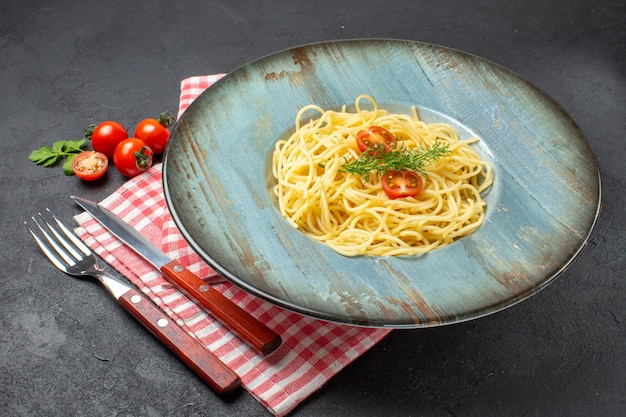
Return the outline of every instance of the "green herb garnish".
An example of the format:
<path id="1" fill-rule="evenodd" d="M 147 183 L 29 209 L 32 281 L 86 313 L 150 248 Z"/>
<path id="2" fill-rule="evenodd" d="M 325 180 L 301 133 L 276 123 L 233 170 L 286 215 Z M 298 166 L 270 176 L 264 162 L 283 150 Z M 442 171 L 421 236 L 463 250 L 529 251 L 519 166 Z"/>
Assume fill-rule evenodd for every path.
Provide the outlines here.
<path id="1" fill-rule="evenodd" d="M 46 167 L 50 167 L 55 165 L 62 159 L 66 157 L 67 159 L 63 166 L 64 173 L 67 175 L 72 175 L 72 161 L 75 156 L 84 150 L 83 146 L 86 142 L 85 138 L 80 140 L 63 140 L 55 142 L 51 147 L 45 146 L 31 152 L 28 159 L 37 164 Z"/>
<path id="2" fill-rule="evenodd" d="M 421 147 L 416 150 L 409 150 L 402 146 L 398 149 L 393 149 L 386 152 L 382 147 L 374 145 L 364 152 L 354 161 L 348 162 L 338 169 L 341 172 L 345 172 L 365 176 L 372 171 L 376 171 L 382 174 L 392 171 L 410 170 L 420 174 L 425 175 L 424 166 L 435 162 L 440 158 L 450 152 L 448 143 L 444 142 L 437 142 L 430 148 Z"/>

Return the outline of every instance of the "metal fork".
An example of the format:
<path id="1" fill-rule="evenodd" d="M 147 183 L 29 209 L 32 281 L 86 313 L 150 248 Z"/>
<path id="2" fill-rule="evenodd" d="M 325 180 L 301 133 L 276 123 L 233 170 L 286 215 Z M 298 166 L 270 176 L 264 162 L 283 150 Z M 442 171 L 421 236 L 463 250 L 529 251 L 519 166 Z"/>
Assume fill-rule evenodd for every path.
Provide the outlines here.
<path id="1" fill-rule="evenodd" d="M 110 275 L 99 267 L 95 256 L 87 246 L 55 216 L 47 209 L 45 216 L 40 213 L 32 218 L 33 227 L 25 223 L 36 242 L 49 260 L 60 270 L 72 276 L 94 276 L 117 299 L 120 304 L 174 353 L 199 377 L 220 395 L 229 394 L 241 384 L 237 375 L 195 339 L 181 328 L 143 294 L 132 286 Z"/>

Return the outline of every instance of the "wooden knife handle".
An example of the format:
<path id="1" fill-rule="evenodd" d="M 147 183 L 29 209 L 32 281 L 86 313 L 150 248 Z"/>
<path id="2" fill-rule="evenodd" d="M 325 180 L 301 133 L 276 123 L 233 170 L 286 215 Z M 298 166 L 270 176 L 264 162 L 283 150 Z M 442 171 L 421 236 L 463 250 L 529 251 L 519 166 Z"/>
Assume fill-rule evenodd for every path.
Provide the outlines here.
<path id="1" fill-rule="evenodd" d="M 175 260 L 161 267 L 162 272 L 179 287 L 182 291 L 201 305 L 211 315 L 226 326 L 244 341 L 262 355 L 266 355 L 276 350 L 282 343 L 281 337 L 275 332 L 238 306 Z"/>
<path id="2" fill-rule="evenodd" d="M 131 289 L 118 298 L 119 303 L 149 330 L 165 345 L 183 361 L 191 370 L 214 390 L 218 395 L 225 395 L 233 391 L 240 386 L 240 381 L 238 376 L 200 343 L 180 327 L 144 295 L 132 287 Z"/>

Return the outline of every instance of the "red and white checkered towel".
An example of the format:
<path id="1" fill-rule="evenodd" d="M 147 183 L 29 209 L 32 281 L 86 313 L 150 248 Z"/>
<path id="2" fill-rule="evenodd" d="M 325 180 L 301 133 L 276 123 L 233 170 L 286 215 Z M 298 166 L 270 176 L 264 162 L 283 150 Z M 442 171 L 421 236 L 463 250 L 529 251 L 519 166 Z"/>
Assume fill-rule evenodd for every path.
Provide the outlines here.
<path id="1" fill-rule="evenodd" d="M 266 358 L 258 354 L 169 283 L 158 271 L 111 235 L 86 212 L 74 217 L 80 226 L 75 231 L 91 248 L 148 296 L 183 328 L 194 335 L 210 350 L 239 375 L 244 387 L 276 416 L 284 416 L 338 372 L 382 339 L 390 330 L 339 325 L 303 316 L 279 307 L 253 296 L 228 282 L 219 282 L 223 279 L 191 250 L 174 223 L 164 201 L 161 179 L 161 166 L 157 165 L 146 172 L 130 180 L 100 203 L 131 225 L 169 256 L 178 260 L 240 306 L 281 335 L 284 344 Z M 182 81 L 179 116 L 199 94 L 220 78 L 221 75 L 191 77 Z"/>

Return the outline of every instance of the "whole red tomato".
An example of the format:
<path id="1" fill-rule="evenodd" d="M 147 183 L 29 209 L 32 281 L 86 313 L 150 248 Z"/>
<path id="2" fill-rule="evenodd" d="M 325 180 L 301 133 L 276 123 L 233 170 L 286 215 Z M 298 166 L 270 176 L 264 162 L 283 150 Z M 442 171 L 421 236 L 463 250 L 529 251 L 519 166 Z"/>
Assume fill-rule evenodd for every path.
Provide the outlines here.
<path id="1" fill-rule="evenodd" d="M 113 161 L 115 166 L 121 174 L 127 177 L 133 177 L 147 170 L 152 166 L 153 160 L 153 151 L 143 140 L 136 138 L 127 138 L 118 144 L 114 152 Z"/>
<path id="2" fill-rule="evenodd" d="M 107 156 L 109 158 L 113 157 L 117 145 L 122 141 L 128 138 L 127 130 L 122 125 L 117 122 L 108 120 L 101 123 L 96 126 L 91 133 L 91 139 L 92 147 L 95 151 L 100 152 Z"/>
<path id="3" fill-rule="evenodd" d="M 153 150 L 154 154 L 159 154 L 163 153 L 169 140 L 170 134 L 168 128 L 174 120 L 174 116 L 167 112 L 165 112 L 160 115 L 158 120 L 153 118 L 148 118 L 141 121 L 137 126 L 134 132 L 134 137 L 141 139 Z"/>

